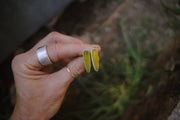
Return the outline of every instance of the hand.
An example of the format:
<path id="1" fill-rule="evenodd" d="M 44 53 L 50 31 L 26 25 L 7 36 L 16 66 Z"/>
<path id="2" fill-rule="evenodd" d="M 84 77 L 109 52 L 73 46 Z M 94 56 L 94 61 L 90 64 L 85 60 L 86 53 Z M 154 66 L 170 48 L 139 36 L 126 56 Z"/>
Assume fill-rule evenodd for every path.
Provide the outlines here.
<path id="1" fill-rule="evenodd" d="M 74 79 L 71 74 L 67 71 L 65 67 L 56 72 L 53 72 L 53 68 L 60 65 L 68 65 L 68 67 L 71 71 L 73 75 L 77 76 L 83 72 L 85 68 L 84 65 L 82 54 L 85 49 L 90 51 L 93 47 L 89 44 L 85 44 L 81 41 L 77 39 L 67 36 L 61 34 L 56 32 L 52 32 L 43 39 L 32 48 L 32 49 L 25 53 L 18 55 L 13 59 L 12 64 L 12 68 L 14 76 L 15 83 L 16 89 L 16 103 L 14 111 L 10 119 L 13 120 L 47 120 L 54 116 L 59 109 L 61 105 L 67 89 L 69 85 L 72 81 Z M 47 51 L 49 56 L 51 60 L 54 64 L 47 67 L 43 67 L 39 62 L 36 53 L 37 48 L 45 45 L 47 45 Z M 101 47 L 96 47 L 99 52 Z M 68 59 L 70 58 L 75 58 L 72 60 Z"/>

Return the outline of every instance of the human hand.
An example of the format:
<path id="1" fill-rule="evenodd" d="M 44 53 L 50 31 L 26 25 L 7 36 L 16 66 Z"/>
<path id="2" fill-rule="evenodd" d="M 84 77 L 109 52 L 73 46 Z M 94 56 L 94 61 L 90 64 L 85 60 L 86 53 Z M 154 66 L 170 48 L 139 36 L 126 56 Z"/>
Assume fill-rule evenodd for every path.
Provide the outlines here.
<path id="1" fill-rule="evenodd" d="M 38 43 L 30 50 L 25 53 L 18 55 L 13 59 L 12 64 L 12 68 L 14 76 L 15 83 L 16 89 L 16 103 L 13 114 L 10 119 L 13 120 L 47 120 L 54 116 L 59 109 L 61 105 L 67 89 L 69 85 L 72 81 L 74 79 L 71 74 L 67 71 L 65 67 L 53 73 L 53 68 L 60 65 L 66 66 L 67 65 L 73 75 L 77 76 L 83 72 L 85 68 L 82 55 L 83 50 L 90 50 L 94 47 L 89 44 L 85 44 L 81 41 L 77 39 L 67 36 L 61 34 L 56 32 L 52 32 L 44 38 Z M 43 67 L 38 60 L 36 53 L 37 48 L 47 45 L 47 51 L 50 58 L 54 65 L 46 66 L 48 67 Z M 100 47 L 96 46 L 96 48 L 100 53 Z M 75 58 L 71 59 L 68 58 Z"/>

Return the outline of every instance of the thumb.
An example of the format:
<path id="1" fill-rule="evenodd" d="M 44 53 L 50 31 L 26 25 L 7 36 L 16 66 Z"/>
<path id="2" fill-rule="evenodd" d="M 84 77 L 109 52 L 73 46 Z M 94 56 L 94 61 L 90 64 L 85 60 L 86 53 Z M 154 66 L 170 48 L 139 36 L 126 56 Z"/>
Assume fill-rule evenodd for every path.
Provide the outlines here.
<path id="1" fill-rule="evenodd" d="M 67 66 L 68 67 L 65 67 L 59 71 L 52 74 L 51 74 L 54 79 L 56 84 L 69 83 L 71 83 L 72 80 L 79 75 L 85 70 L 85 66 L 84 64 L 83 57 L 79 57 L 77 58 L 76 58 L 70 62 Z"/>

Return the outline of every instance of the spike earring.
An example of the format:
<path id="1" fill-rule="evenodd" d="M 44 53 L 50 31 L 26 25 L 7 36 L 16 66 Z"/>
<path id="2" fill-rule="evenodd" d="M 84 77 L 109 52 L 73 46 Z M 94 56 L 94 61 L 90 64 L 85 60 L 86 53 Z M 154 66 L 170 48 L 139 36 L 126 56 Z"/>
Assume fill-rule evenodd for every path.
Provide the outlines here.
<path id="1" fill-rule="evenodd" d="M 90 54 L 88 50 L 84 50 L 83 53 L 84 62 L 86 71 L 89 73 L 91 69 L 91 65 Z"/>
<path id="2" fill-rule="evenodd" d="M 97 50 L 93 48 L 91 51 L 91 58 L 93 65 L 95 71 L 97 72 L 99 69 L 99 58 Z"/>

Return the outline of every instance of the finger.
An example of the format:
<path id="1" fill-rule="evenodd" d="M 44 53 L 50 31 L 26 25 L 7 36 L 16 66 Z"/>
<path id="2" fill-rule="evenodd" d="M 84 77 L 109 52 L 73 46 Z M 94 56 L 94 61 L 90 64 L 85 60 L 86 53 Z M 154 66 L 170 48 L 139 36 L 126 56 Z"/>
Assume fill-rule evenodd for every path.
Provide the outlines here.
<path id="1" fill-rule="evenodd" d="M 49 56 L 50 56 L 50 58 L 52 61 L 54 63 L 60 60 L 65 58 L 69 58 L 73 57 L 82 56 L 82 54 L 84 50 L 89 50 L 89 51 L 93 48 L 88 44 L 81 44 L 83 45 L 79 44 L 56 44 L 52 45 L 47 48 Z"/>
<path id="2" fill-rule="evenodd" d="M 57 85 L 64 83 L 69 83 L 76 77 L 82 73 L 85 69 L 84 63 L 83 61 L 83 57 L 79 57 L 75 59 L 68 64 L 68 67 L 70 71 L 71 72 L 67 71 L 67 68 L 65 67 L 59 71 L 55 73 L 52 73 L 50 76 L 54 78 L 53 81 L 54 79 L 54 83 L 59 84 Z M 61 81 L 56 78 L 62 78 Z"/>
<path id="3" fill-rule="evenodd" d="M 35 49 L 39 48 L 38 47 L 46 45 L 52 43 L 71 43 L 78 44 L 82 44 L 84 43 L 80 40 L 76 38 L 75 38 L 65 35 L 62 34 L 57 32 L 53 32 L 49 33 L 46 37 L 45 35 L 45 38 L 42 39 L 34 48 Z"/>
<path id="4" fill-rule="evenodd" d="M 82 56 L 82 54 L 84 50 L 89 50 L 90 52 L 93 47 L 90 46 L 92 45 L 86 44 L 53 44 L 48 46 L 47 45 L 47 49 L 48 55 L 52 62 L 55 63 L 63 59 L 69 58 L 73 57 Z M 27 56 L 28 60 L 26 60 L 27 64 L 31 65 L 31 67 L 32 67 L 39 70 L 39 69 L 43 67 L 38 60 L 37 56 L 35 51 L 32 52 L 28 53 L 27 52 Z M 99 51 L 100 51 L 100 46 L 99 48 L 95 48 Z M 33 57 L 28 57 L 31 56 Z"/>

